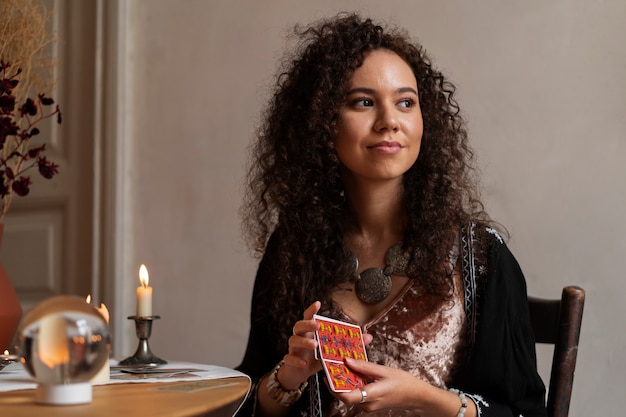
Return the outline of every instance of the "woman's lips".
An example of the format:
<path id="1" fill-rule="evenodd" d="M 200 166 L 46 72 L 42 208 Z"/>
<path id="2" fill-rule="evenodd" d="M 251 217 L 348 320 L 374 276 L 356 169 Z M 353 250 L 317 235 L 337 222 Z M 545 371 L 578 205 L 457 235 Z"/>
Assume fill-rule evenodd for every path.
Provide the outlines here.
<path id="1" fill-rule="evenodd" d="M 402 147 L 398 142 L 392 141 L 382 141 L 368 147 L 368 149 L 372 149 L 385 153 L 395 153 L 399 152 L 402 148 Z"/>

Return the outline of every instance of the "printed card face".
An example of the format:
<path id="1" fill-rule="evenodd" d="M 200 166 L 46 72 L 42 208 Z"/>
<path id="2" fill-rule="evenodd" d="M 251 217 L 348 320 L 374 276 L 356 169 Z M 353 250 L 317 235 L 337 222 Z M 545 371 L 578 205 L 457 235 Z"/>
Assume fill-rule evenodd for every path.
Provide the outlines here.
<path id="1" fill-rule="evenodd" d="M 348 369 L 343 362 L 324 361 L 324 366 L 331 388 L 336 392 L 348 392 L 361 387 L 365 386 L 365 382 L 362 377 Z"/>
<path id="2" fill-rule="evenodd" d="M 343 361 L 347 357 L 359 360 L 367 360 L 367 357 L 363 340 L 361 328 L 359 326 L 315 314 L 314 319 L 320 324 L 320 328 L 315 335 L 318 345 L 316 353 L 317 358 L 322 360 L 323 367 L 330 383 L 331 388 L 336 392 L 347 392 L 365 385 L 363 378 L 356 374 L 346 367 Z"/>

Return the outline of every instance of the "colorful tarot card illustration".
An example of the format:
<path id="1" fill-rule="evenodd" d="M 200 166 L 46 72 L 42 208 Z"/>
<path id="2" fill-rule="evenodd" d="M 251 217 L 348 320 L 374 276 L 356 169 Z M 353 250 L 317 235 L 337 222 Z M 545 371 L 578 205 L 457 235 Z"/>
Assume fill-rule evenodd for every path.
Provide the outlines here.
<path id="1" fill-rule="evenodd" d="M 362 377 L 348 369 L 343 362 L 323 361 L 325 371 L 327 375 L 330 387 L 336 392 L 348 392 L 366 385 L 366 384 Z"/>
<path id="2" fill-rule="evenodd" d="M 324 369 L 330 383 L 332 389 L 336 392 L 346 392 L 365 385 L 363 378 L 353 372 L 345 366 L 344 361 L 346 357 L 359 360 L 367 360 L 367 357 L 363 340 L 361 328 L 359 326 L 315 314 L 314 318 L 320 325 L 320 329 L 316 332 L 315 337 L 318 342 L 317 357 L 322 360 Z"/>

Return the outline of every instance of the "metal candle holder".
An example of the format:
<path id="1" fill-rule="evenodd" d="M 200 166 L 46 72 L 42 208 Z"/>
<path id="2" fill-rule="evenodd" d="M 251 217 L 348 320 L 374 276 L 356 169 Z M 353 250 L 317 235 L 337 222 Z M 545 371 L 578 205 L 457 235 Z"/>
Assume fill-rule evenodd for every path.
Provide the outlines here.
<path id="1" fill-rule="evenodd" d="M 127 358 L 120 362 L 119 365 L 125 366 L 132 365 L 130 366 L 144 365 L 153 366 L 167 364 L 167 361 L 155 356 L 151 351 L 147 340 L 151 337 L 152 324 L 153 320 L 160 319 L 160 316 L 130 316 L 127 318 L 135 321 L 136 334 L 139 339 L 139 343 L 136 351 L 133 356 Z"/>

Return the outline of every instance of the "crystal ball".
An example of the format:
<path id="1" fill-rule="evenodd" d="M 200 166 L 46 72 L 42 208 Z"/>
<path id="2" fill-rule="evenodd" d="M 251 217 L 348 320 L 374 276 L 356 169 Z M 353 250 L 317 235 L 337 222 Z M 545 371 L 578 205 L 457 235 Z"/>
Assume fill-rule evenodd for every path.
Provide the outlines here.
<path id="1" fill-rule="evenodd" d="M 42 386 L 59 386 L 80 383 L 87 383 L 102 367 L 109 359 L 109 352 L 111 348 L 111 337 L 108 324 L 98 310 L 79 297 L 66 295 L 59 295 L 47 299 L 38 304 L 24 316 L 18 329 L 19 341 L 19 354 L 26 371 Z"/>

